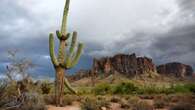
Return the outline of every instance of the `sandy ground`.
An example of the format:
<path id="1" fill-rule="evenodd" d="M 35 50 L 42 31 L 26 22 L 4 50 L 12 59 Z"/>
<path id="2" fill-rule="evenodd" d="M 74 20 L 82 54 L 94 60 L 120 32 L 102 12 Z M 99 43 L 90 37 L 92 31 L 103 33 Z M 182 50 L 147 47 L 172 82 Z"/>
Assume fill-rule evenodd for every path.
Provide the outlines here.
<path id="1" fill-rule="evenodd" d="M 47 110 L 81 110 L 81 108 L 79 104 L 77 103 L 72 104 L 74 105 L 63 107 L 57 107 L 50 105 L 47 106 Z M 120 107 L 120 104 L 116 103 L 111 103 L 110 108 L 111 109 L 102 108 L 102 110 L 125 110 Z M 153 100 L 143 100 L 146 101 L 148 104 L 153 105 L 154 104 Z M 167 109 L 154 109 L 157 110 L 169 110 Z"/>
<path id="2" fill-rule="evenodd" d="M 81 108 L 76 106 L 72 106 L 60 107 L 51 106 L 47 106 L 48 109 L 46 110 L 81 110 Z"/>
<path id="3" fill-rule="evenodd" d="M 50 105 L 47 106 L 47 110 L 81 110 L 80 105 L 78 102 L 73 102 L 73 105 L 68 106 L 64 107 L 57 107 Z"/>

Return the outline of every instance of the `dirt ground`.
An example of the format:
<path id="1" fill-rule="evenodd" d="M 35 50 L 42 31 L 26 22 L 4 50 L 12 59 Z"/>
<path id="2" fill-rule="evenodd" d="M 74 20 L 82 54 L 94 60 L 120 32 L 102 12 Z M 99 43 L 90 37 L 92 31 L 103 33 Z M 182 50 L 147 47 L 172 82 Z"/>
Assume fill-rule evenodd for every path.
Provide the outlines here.
<path id="1" fill-rule="evenodd" d="M 77 106 L 73 106 L 59 107 L 51 106 L 47 106 L 47 110 L 81 110 L 81 108 Z"/>

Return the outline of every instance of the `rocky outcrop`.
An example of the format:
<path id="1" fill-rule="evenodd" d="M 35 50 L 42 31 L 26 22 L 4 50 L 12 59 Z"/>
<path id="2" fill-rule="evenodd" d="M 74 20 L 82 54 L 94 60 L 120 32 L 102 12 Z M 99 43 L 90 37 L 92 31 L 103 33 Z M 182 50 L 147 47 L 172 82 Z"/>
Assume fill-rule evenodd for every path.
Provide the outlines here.
<path id="1" fill-rule="evenodd" d="M 136 57 L 136 54 L 127 55 L 123 54 L 119 54 L 112 57 L 107 57 L 99 59 L 100 60 L 94 59 L 93 64 L 93 69 L 92 67 L 93 72 L 98 73 L 103 73 L 107 75 L 117 72 L 117 73 L 121 73 L 128 76 L 133 76 L 137 74 L 142 74 L 148 72 L 156 72 L 156 67 L 154 63 L 153 64 L 152 59 L 145 57 Z"/>
<path id="2" fill-rule="evenodd" d="M 181 77 L 192 76 L 193 74 L 193 70 L 191 66 L 176 62 L 172 62 L 174 63 L 169 63 L 161 65 L 157 67 L 157 72 L 160 74 L 168 75 L 172 76 Z"/>

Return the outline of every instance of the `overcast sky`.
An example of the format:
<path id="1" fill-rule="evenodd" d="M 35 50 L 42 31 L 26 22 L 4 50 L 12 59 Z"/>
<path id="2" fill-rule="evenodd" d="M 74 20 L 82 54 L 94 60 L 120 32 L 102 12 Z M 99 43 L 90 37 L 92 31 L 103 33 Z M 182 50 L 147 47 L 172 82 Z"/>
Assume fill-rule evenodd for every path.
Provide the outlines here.
<path id="1" fill-rule="evenodd" d="M 140 56 L 147 56 L 152 58 L 157 65 L 159 64 L 176 61 L 189 64 L 195 67 L 195 0 L 71 0 L 71 2 L 68 25 L 68 29 L 70 32 L 76 30 L 79 34 L 79 40 L 85 43 L 85 50 L 81 60 L 76 68 L 76 70 L 83 68 L 87 68 L 91 67 L 92 57 L 111 56 L 118 53 L 135 53 Z M 65 0 L 1 0 L 0 7 L 0 72 L 3 73 L 5 66 L 8 62 L 7 57 L 6 50 L 16 48 L 20 49 L 20 54 L 33 60 L 35 64 L 39 65 L 36 69 L 35 74 L 53 76 L 53 71 L 48 54 L 48 34 L 51 32 L 55 32 L 55 30 L 59 29 Z"/>

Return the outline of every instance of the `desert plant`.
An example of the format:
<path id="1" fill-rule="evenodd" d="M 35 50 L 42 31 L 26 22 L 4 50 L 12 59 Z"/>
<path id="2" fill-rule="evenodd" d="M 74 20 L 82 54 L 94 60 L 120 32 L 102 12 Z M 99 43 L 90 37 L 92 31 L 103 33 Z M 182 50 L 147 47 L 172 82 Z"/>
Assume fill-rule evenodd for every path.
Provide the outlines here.
<path id="1" fill-rule="evenodd" d="M 134 105 L 140 101 L 140 98 L 135 96 L 132 97 L 128 99 L 129 104 Z"/>
<path id="2" fill-rule="evenodd" d="M 113 93 L 118 94 L 134 94 L 138 88 L 139 87 L 136 87 L 133 83 L 129 82 L 124 82 L 120 83 L 118 86 L 117 84 L 113 91 Z"/>
<path id="3" fill-rule="evenodd" d="M 1 80 L 0 81 L 0 100 L 1 98 L 0 103 L 0 108 L 5 104 L 5 100 L 4 100 L 6 96 L 5 94 L 6 92 L 7 83 L 5 81 Z"/>
<path id="4" fill-rule="evenodd" d="M 190 90 L 187 85 L 183 84 L 174 84 L 176 85 L 172 85 L 169 89 L 171 89 L 171 90 L 175 92 L 173 93 L 189 93 L 190 91 Z"/>
<path id="5" fill-rule="evenodd" d="M 9 61 L 10 61 L 9 65 L 6 66 L 6 70 L 5 75 L 6 75 L 8 80 L 10 81 L 21 80 L 29 79 L 30 78 L 30 74 L 28 74 L 29 70 L 35 67 L 35 63 L 34 65 L 32 61 L 31 60 L 31 59 L 23 57 L 21 57 L 18 55 L 17 54 L 18 50 L 9 50 L 8 53 Z M 20 76 L 20 78 L 17 77 Z"/>
<path id="6" fill-rule="evenodd" d="M 63 101 L 63 106 L 71 105 L 72 103 L 76 101 L 80 101 L 80 97 L 75 95 L 65 95 Z"/>
<path id="7" fill-rule="evenodd" d="M 187 83 L 189 84 L 185 84 L 184 86 L 189 89 L 190 92 L 195 93 L 195 84 L 193 83 Z"/>
<path id="8" fill-rule="evenodd" d="M 18 110 L 46 110 L 45 103 L 43 99 L 43 97 L 36 93 L 27 93 L 25 96 L 24 102 L 22 103 Z"/>
<path id="9" fill-rule="evenodd" d="M 116 103 L 120 103 L 122 99 L 119 97 L 113 96 L 110 100 L 110 102 Z"/>
<path id="10" fill-rule="evenodd" d="M 112 93 L 112 88 L 110 84 L 106 83 L 100 83 L 102 84 L 98 84 L 93 90 L 96 95 L 103 95 L 107 94 Z"/>
<path id="11" fill-rule="evenodd" d="M 165 108 L 163 107 L 168 106 L 169 100 L 167 96 L 165 95 L 158 95 L 160 96 L 156 96 L 154 99 L 154 107 L 157 108 Z"/>
<path id="12" fill-rule="evenodd" d="M 109 107 L 109 105 L 108 101 L 104 100 L 98 100 L 94 97 L 87 97 L 83 102 L 81 108 L 82 106 L 82 110 L 102 110 L 102 107 Z"/>
<path id="13" fill-rule="evenodd" d="M 193 104 L 185 103 L 178 103 L 178 104 L 170 108 L 169 110 L 194 110 L 193 106 L 191 105 Z"/>
<path id="14" fill-rule="evenodd" d="M 139 101 L 139 102 L 133 105 L 133 110 L 154 110 L 153 106 L 148 104 L 147 102 L 143 101 Z"/>
<path id="15" fill-rule="evenodd" d="M 53 94 L 45 94 L 44 96 L 43 94 L 44 101 L 46 105 L 55 105 L 56 103 L 55 99 L 55 95 Z"/>
<path id="16" fill-rule="evenodd" d="M 41 84 L 41 88 L 42 94 L 49 94 L 52 88 L 50 83 L 46 81 L 45 81 Z"/>
<path id="17" fill-rule="evenodd" d="M 65 5 L 61 29 L 60 31 L 56 31 L 57 37 L 58 38 L 60 43 L 59 45 L 58 58 L 56 57 L 55 53 L 54 40 L 54 36 L 52 32 L 49 36 L 49 44 L 50 54 L 51 60 L 54 66 L 56 73 L 56 91 L 55 89 L 56 97 L 56 105 L 58 106 L 63 103 L 62 102 L 64 90 L 64 84 L 71 92 L 76 93 L 76 92 L 70 85 L 65 77 L 65 71 L 75 66 L 79 60 L 83 49 L 83 44 L 81 43 L 78 44 L 78 47 L 76 52 L 74 51 L 77 44 L 77 32 L 73 32 L 72 39 L 71 43 L 67 42 L 71 34 L 69 33 L 67 33 L 66 24 L 67 26 L 67 20 L 69 8 L 70 0 L 66 0 Z M 66 52 L 69 45 L 69 49 L 68 53 Z"/>

